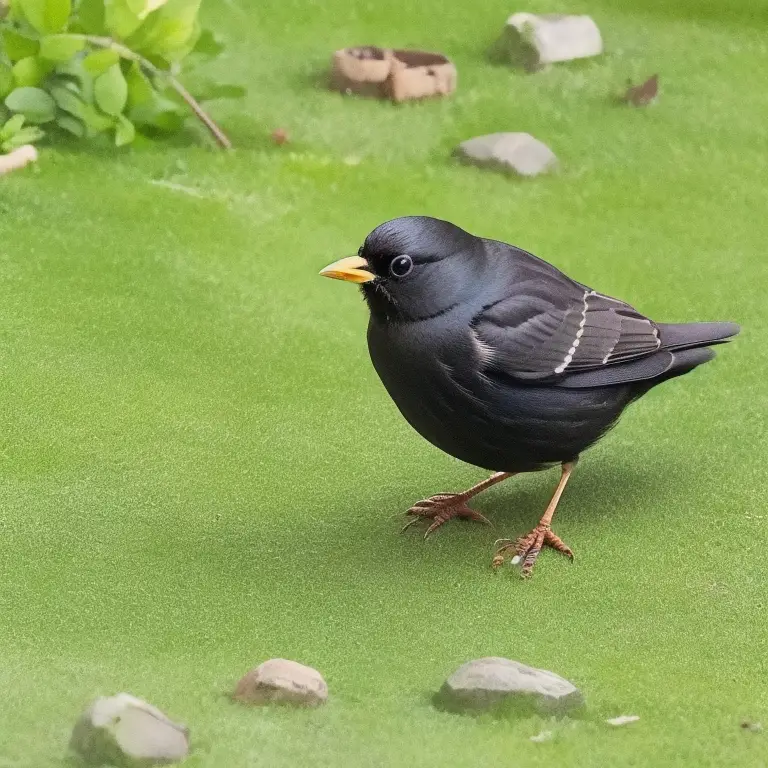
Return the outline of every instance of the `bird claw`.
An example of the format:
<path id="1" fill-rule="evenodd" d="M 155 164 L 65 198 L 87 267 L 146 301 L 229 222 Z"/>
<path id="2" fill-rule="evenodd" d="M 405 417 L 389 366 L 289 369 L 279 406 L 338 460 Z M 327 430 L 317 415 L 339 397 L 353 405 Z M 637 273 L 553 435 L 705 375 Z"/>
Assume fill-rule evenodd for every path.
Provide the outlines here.
<path id="1" fill-rule="evenodd" d="M 475 521 L 491 525 L 490 521 L 482 514 L 468 507 L 465 502 L 464 494 L 437 494 L 417 502 L 404 514 L 414 517 L 402 528 L 402 533 L 421 520 L 433 520 L 424 533 L 424 539 L 429 537 L 433 532 L 450 520 L 456 518 Z"/>
<path id="2" fill-rule="evenodd" d="M 547 546 L 567 556 L 573 562 L 574 556 L 572 550 L 546 525 L 539 524 L 529 533 L 515 540 L 507 539 L 500 539 L 496 541 L 497 550 L 492 560 L 491 566 L 495 569 L 503 565 L 510 553 L 515 552 L 510 559 L 511 566 L 521 563 L 521 577 L 525 579 L 530 577 L 539 555 L 542 549 Z"/>

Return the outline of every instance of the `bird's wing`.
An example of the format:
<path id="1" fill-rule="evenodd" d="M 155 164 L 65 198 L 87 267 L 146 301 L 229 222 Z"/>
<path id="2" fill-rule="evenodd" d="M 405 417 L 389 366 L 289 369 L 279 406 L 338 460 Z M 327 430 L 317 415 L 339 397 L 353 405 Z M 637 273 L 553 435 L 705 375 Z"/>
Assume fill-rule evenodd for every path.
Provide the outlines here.
<path id="1" fill-rule="evenodd" d="M 471 327 L 480 357 L 487 371 L 496 371 L 522 380 L 555 380 L 580 372 L 597 370 L 653 354 L 662 346 L 657 326 L 629 305 L 573 282 L 538 275 L 532 279 L 515 285 L 515 294 L 487 306 L 473 319 Z"/>

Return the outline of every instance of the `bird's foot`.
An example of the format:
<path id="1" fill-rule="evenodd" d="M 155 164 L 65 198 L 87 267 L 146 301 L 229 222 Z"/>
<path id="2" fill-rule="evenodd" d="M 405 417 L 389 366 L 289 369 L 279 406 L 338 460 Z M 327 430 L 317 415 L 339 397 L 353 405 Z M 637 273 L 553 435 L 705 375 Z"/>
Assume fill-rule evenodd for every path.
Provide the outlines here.
<path id="1" fill-rule="evenodd" d="M 540 523 L 529 533 L 515 540 L 503 539 L 497 541 L 498 548 L 492 561 L 492 567 L 497 568 L 502 565 L 510 554 L 512 554 L 511 561 L 513 565 L 521 563 L 521 574 L 522 578 L 530 577 L 538 557 L 543 547 L 548 546 L 565 555 L 570 559 L 575 559 L 572 550 L 546 525 Z"/>
<path id="2" fill-rule="evenodd" d="M 483 515 L 467 506 L 465 494 L 439 494 L 417 502 L 404 514 L 414 517 L 401 529 L 404 531 L 421 520 L 432 520 L 424 535 L 425 539 L 436 530 L 450 520 L 456 518 L 475 521 L 490 524 L 489 520 Z"/>

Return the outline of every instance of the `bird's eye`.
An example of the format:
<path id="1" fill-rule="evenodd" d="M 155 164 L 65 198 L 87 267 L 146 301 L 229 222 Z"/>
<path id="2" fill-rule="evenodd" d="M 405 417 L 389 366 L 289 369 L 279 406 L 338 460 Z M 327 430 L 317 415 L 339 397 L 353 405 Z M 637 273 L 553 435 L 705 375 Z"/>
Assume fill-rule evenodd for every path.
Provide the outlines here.
<path id="1" fill-rule="evenodd" d="M 389 268 L 391 275 L 397 278 L 401 278 L 406 276 L 413 270 L 413 262 L 410 256 L 406 255 L 399 255 L 390 264 Z"/>

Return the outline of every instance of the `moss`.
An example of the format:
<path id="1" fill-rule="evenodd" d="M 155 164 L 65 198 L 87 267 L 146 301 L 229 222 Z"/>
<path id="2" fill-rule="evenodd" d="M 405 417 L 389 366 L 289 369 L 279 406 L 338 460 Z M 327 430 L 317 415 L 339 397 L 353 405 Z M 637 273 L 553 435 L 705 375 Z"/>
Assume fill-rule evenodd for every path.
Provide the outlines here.
<path id="1" fill-rule="evenodd" d="M 764 143 L 766 96 L 753 75 L 768 69 L 763 31 L 726 16 L 684 20 L 660 11 L 633 15 L 610 4 L 591 6 L 609 49 L 600 65 L 525 75 L 489 66 L 481 51 L 504 23 L 509 5 L 398 2 L 369 6 L 210 2 L 209 19 L 234 41 L 225 74 L 250 86 L 244 105 L 215 105 L 240 150 L 231 156 L 188 146 L 157 145 L 119 157 L 46 151 L 36 172 L 11 175 L 0 184 L 0 413 L 0 580 L 2 584 L 0 755 L 18 768 L 58 767 L 77 714 L 94 695 L 128 689 L 190 726 L 194 751 L 189 766 L 500 765 L 618 766 L 647 765 L 757 766 L 765 761 L 762 737 L 738 727 L 742 720 L 767 722 L 764 589 L 768 555 L 764 499 L 766 286 Z M 384 219 L 413 212 L 445 217 L 477 233 L 514 242 L 663 321 L 736 320 L 744 334 L 704 368 L 643 398 L 605 441 L 582 459 L 556 518 L 556 530 L 576 552 L 575 564 L 545 552 L 530 583 L 489 571 L 494 539 L 527 531 L 542 512 L 556 481 L 556 472 L 511 479 L 477 501 L 496 529 L 452 523 L 427 542 L 398 532 L 405 508 L 424 495 L 467 487 L 483 475 L 433 450 L 401 420 L 367 361 L 364 306 L 354 288 L 316 277 L 322 265 L 355 251 L 365 234 Z M 435 711 L 429 697 L 460 662 L 493 654 L 558 671 L 582 689 L 595 719 L 573 725 L 467 718 Z M 452 99 L 402 106 L 341 97 L 314 86 L 333 49 L 358 42 L 416 46 L 451 54 L 459 69 L 459 89 Z M 330 684 L 329 706 L 310 712 L 239 708 L 227 698 L 242 672 L 274 655 L 316 666 Z M 455 164 L 450 151 L 462 139 L 498 130 L 528 130 L 561 157 L 562 173 L 523 183 Z M 659 71 L 662 96 L 648 109 L 620 109 L 609 98 L 617 87 Z M 622 713 L 642 716 L 633 727 L 611 729 L 602 720 Z M 293 142 L 273 147 L 268 134 L 281 126 Z M 544 727 L 555 734 L 545 745 L 528 741 Z"/>

